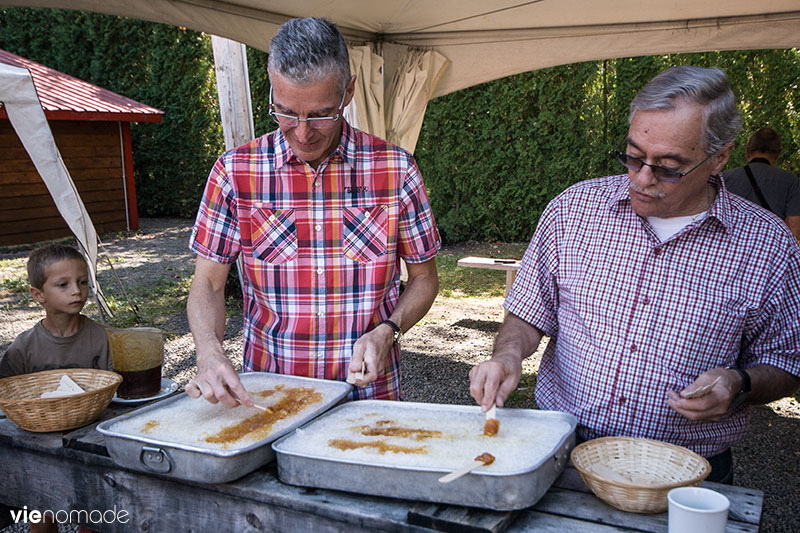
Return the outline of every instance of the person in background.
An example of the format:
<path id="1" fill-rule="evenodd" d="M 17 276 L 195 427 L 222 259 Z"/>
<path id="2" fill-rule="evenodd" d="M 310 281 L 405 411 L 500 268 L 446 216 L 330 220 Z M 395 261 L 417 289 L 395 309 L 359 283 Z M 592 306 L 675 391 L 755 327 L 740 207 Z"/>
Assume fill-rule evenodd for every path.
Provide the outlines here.
<path id="1" fill-rule="evenodd" d="M 32 328 L 18 335 L 0 360 L 0 378 L 60 368 L 92 368 L 111 370 L 107 336 L 104 326 L 81 314 L 88 297 L 89 284 L 87 263 L 80 252 L 72 246 L 62 245 L 48 245 L 35 250 L 30 254 L 27 265 L 31 297 L 44 308 L 45 317 Z"/>
<path id="2" fill-rule="evenodd" d="M 356 386 L 350 398 L 401 399 L 399 364 L 401 335 L 425 315 L 439 290 L 435 260 L 441 242 L 420 173 L 411 154 L 378 138 L 352 128 L 341 116 L 355 92 L 355 76 L 351 76 L 347 48 L 337 26 L 321 18 L 292 19 L 281 26 L 269 50 L 270 112 L 279 129 L 222 155 L 211 170 L 189 244 L 197 254 L 196 270 L 186 309 L 196 347 L 198 373 L 186 388 L 187 394 L 234 407 L 238 403 L 253 404 L 222 347 L 225 318 L 224 286 L 231 264 L 241 257 L 244 300 L 244 369 L 334 380 L 354 379 Z M 400 258 L 406 260 L 409 280 L 400 296 Z"/>
<path id="3" fill-rule="evenodd" d="M 765 208 L 784 220 L 796 239 L 800 240 L 800 182 L 795 174 L 778 168 L 776 164 L 782 150 L 780 138 L 775 130 L 768 128 L 761 128 L 750 137 L 745 150 L 746 157 L 749 162 L 746 166 L 728 170 L 723 173 L 725 184 L 729 191 L 745 198 Z"/>
<path id="4" fill-rule="evenodd" d="M 740 123 L 736 101 L 723 70 L 681 66 L 661 72 L 637 94 L 630 105 L 629 130 L 616 155 L 629 173 L 579 182 L 555 198 L 544 211 L 504 305 L 508 313 L 496 339 L 492 358 L 470 369 L 470 392 L 484 410 L 501 405 L 520 380 L 522 359 L 535 352 L 543 335 L 550 336 L 537 376 L 536 397 L 539 408 L 570 412 L 578 418 L 577 436 L 583 440 L 619 435 L 653 439 L 684 446 L 709 459 L 713 468 L 710 480 L 731 483 L 733 475 L 731 446 L 747 433 L 749 404 L 766 403 L 793 393 L 800 383 L 800 247 L 783 222 L 727 190 L 720 174 L 732 149 Z M 702 386 L 712 387 L 700 396 Z"/>
<path id="5" fill-rule="evenodd" d="M 27 266 L 31 297 L 45 309 L 45 317 L 32 328 L 18 335 L 0 360 L 0 378 L 61 368 L 91 368 L 111 370 L 107 336 L 105 327 L 80 313 L 88 299 L 89 284 L 87 263 L 79 251 L 71 246 L 57 244 L 44 246 L 33 251 L 28 258 Z M 45 516 L 39 523 L 30 522 L 30 532 L 35 533 L 58 533 L 58 526 L 49 516 Z M 92 531 L 80 527 L 80 531 Z"/>

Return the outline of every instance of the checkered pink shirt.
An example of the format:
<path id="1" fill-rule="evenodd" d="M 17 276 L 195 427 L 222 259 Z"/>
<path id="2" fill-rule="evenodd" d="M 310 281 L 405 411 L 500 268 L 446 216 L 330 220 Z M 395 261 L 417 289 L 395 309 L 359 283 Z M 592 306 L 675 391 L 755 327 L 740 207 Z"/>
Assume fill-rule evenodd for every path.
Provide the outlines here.
<path id="1" fill-rule="evenodd" d="M 314 171 L 297 158 L 279 130 L 222 155 L 211 171 L 189 246 L 205 259 L 231 264 L 240 254 L 244 262 L 244 369 L 344 381 L 355 340 L 391 314 L 399 295 L 400 257 L 413 264 L 433 259 L 441 245 L 419 170 L 410 154 L 379 139 L 344 125 L 340 144 L 333 154 Z M 353 398 L 400 399 L 399 347 L 393 349 L 383 375 L 367 388 L 354 390 Z"/>
<path id="2" fill-rule="evenodd" d="M 726 191 L 718 176 L 711 179 L 720 191 L 706 218 L 693 223 L 661 243 L 648 223 L 631 210 L 627 175 L 591 180 L 575 185 L 553 200 L 542 216 L 504 307 L 551 337 L 538 373 L 536 396 L 540 408 L 572 412 L 579 420 L 579 435 L 585 440 L 613 434 L 649 438 L 681 445 L 707 457 L 724 451 L 746 434 L 748 409 L 740 407 L 718 422 L 694 422 L 673 411 L 666 403 L 668 390 L 681 391 L 701 373 L 715 367 L 771 365 L 800 376 L 800 249 L 785 225 L 776 216 Z"/>

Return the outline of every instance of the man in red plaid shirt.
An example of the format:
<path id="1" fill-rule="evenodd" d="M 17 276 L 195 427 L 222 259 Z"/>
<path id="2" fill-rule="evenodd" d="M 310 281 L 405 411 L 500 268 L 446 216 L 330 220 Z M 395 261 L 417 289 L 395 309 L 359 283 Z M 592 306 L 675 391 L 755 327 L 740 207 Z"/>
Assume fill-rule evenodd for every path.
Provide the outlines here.
<path id="1" fill-rule="evenodd" d="M 722 70 L 682 66 L 661 72 L 635 97 L 631 105 L 630 128 L 616 155 L 629 173 L 577 183 L 553 200 L 543 214 L 504 306 L 510 311 L 496 338 L 493 358 L 471 369 L 471 393 L 483 409 L 502 404 L 521 379 L 521 360 L 536 350 L 543 335 L 550 336 L 537 378 L 536 397 L 539 408 L 571 412 L 578 418 L 578 436 L 583 439 L 620 435 L 648 438 L 685 446 L 710 459 L 713 468 L 710 481 L 732 482 L 732 446 L 747 431 L 747 403 L 766 403 L 795 392 L 800 381 L 800 248 L 781 219 L 727 191 L 719 174 L 728 158 L 740 124 L 736 101 Z"/>
<path id="2" fill-rule="evenodd" d="M 342 119 L 342 111 L 354 96 L 355 76 L 351 76 L 346 45 L 336 26 L 324 19 L 308 18 L 285 22 L 271 43 L 269 57 L 270 113 L 280 129 L 222 155 L 212 169 L 189 244 L 199 256 L 186 310 L 196 346 L 198 375 L 186 388 L 189 395 L 232 406 L 252 403 L 222 347 L 225 319 L 224 288 L 230 265 L 240 257 L 243 263 L 244 323 L 244 369 L 355 382 L 352 398 L 400 399 L 399 359 L 401 334 L 425 315 L 439 290 L 435 258 L 441 244 L 418 167 L 409 153 L 380 139 L 354 129 Z M 400 295 L 400 258 L 407 262 L 408 282 Z"/>

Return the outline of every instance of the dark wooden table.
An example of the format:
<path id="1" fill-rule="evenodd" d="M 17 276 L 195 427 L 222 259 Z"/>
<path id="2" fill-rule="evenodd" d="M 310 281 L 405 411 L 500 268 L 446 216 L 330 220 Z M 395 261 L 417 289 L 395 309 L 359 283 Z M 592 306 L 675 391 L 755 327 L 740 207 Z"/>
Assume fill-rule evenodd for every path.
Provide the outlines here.
<path id="1" fill-rule="evenodd" d="M 534 507 L 510 514 L 447 506 L 438 506 L 411 501 L 289 486 L 279 481 L 274 463 L 263 467 L 232 483 L 208 485 L 173 480 L 119 468 L 108 456 L 102 436 L 95 431 L 96 424 L 66 433 L 32 433 L 21 429 L 8 419 L 0 416 L 0 503 L 10 506 L 41 510 L 128 511 L 128 523 L 114 523 L 95 526 L 84 524 L 102 531 L 194 532 L 309 531 L 316 533 L 370 531 L 414 532 L 431 531 L 419 523 L 442 527 L 460 521 L 473 525 L 475 531 L 504 527 L 510 532 L 666 532 L 667 513 L 647 515 L 622 512 L 602 503 L 586 487 L 574 469 L 569 466 L 548 492 Z M 709 483 L 703 485 L 723 493 L 732 501 L 727 532 L 758 531 L 763 499 L 761 491 Z M 107 420 L 132 408 L 112 405 L 101 418 Z M 9 510 L 3 510 L 3 518 L 8 522 Z"/>

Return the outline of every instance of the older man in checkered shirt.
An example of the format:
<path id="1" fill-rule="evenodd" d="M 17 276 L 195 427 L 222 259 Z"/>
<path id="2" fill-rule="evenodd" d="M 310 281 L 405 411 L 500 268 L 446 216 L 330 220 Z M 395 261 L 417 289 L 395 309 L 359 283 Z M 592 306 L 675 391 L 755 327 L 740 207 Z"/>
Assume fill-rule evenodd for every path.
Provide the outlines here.
<path id="1" fill-rule="evenodd" d="M 354 98 L 355 76 L 351 76 L 346 45 L 336 26 L 320 18 L 292 19 L 281 26 L 269 49 L 270 113 L 279 129 L 222 155 L 211 170 L 190 243 L 198 255 L 187 310 L 196 347 L 198 375 L 186 388 L 188 394 L 230 406 L 253 404 L 222 348 L 225 320 L 224 287 L 231 263 L 240 258 L 243 264 L 244 322 L 244 369 L 344 381 L 350 376 L 357 386 L 350 398 L 401 399 L 399 364 L 401 333 L 414 325 L 429 309 L 439 288 L 434 258 L 441 244 L 422 179 L 411 154 L 380 139 L 352 128 L 342 117 L 343 108 Z M 408 264 L 408 282 L 400 295 L 400 258 Z"/>
<path id="2" fill-rule="evenodd" d="M 732 445 L 747 433 L 748 404 L 769 402 L 795 392 L 800 381 L 800 248 L 785 224 L 769 212 L 727 191 L 719 174 L 727 160 L 741 121 L 724 71 L 685 66 L 668 69 L 657 76 L 632 100 L 629 131 L 616 154 L 629 173 L 581 182 L 558 195 L 544 211 L 505 304 L 508 315 L 496 339 L 493 358 L 471 369 L 471 394 L 484 409 L 502 404 L 521 379 L 521 360 L 535 351 L 544 335 L 550 337 L 539 369 L 536 398 L 540 408 L 571 412 L 578 418 L 578 436 L 581 440 L 620 434 L 648 438 L 685 446 L 711 460 L 713 481 L 732 482 Z M 700 396 L 699 391 L 714 383 L 709 392 Z"/>

